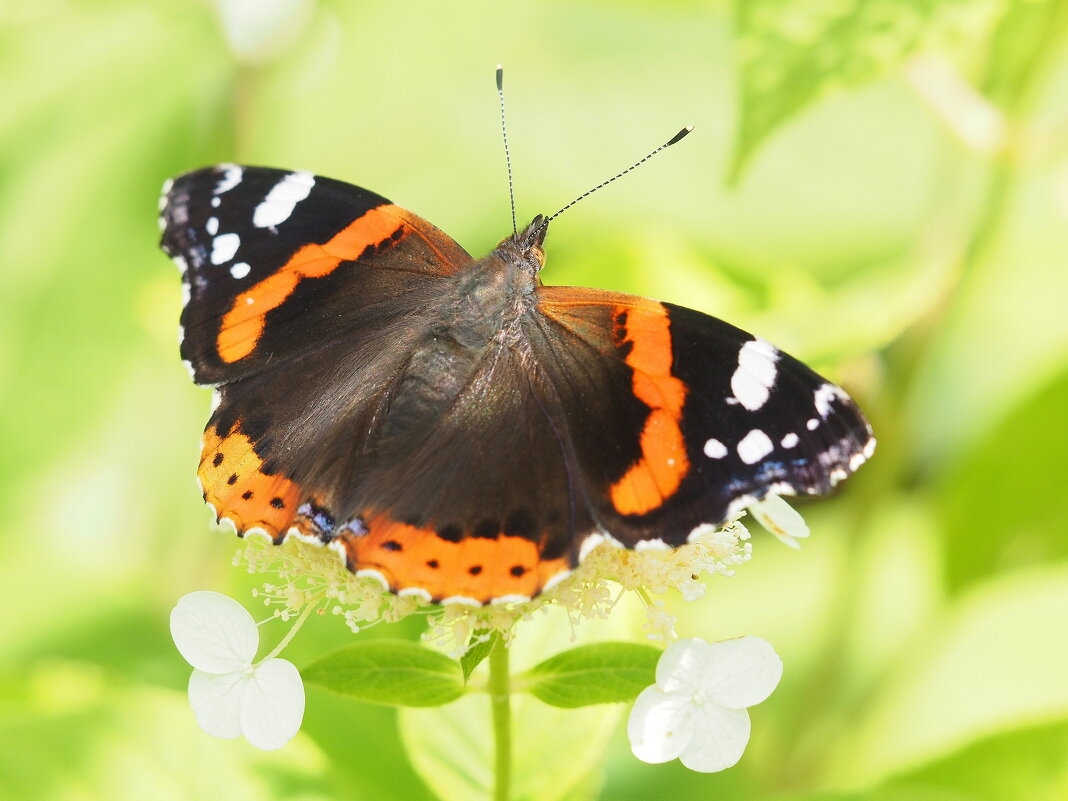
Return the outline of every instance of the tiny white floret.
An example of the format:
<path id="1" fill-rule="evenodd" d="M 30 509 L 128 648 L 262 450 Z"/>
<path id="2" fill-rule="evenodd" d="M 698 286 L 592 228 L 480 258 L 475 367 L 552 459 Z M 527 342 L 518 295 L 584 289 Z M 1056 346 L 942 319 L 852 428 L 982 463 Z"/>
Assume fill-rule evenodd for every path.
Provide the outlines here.
<path id="1" fill-rule="evenodd" d="M 644 762 L 661 763 L 677 758 L 689 769 L 701 772 L 715 772 L 731 767 L 741 758 L 750 737 L 750 720 L 746 708 L 764 701 L 778 684 L 782 674 L 782 662 L 769 643 L 757 637 L 744 637 L 710 644 L 700 639 L 683 639 L 670 644 L 659 660 L 656 671 L 656 683 L 642 691 L 632 708 L 627 729 L 633 753 Z"/>
<path id="2" fill-rule="evenodd" d="M 215 592 L 202 591 L 184 595 L 171 612 L 170 623 L 172 637 L 180 653 L 194 668 L 188 687 L 189 700 L 198 724 L 210 735 L 230 739 L 243 736 L 253 745 L 264 750 L 273 750 L 284 746 L 299 730 L 305 706 L 304 688 L 297 668 L 285 659 L 269 658 L 254 664 L 259 638 L 256 625 L 248 611 L 235 600 Z"/>

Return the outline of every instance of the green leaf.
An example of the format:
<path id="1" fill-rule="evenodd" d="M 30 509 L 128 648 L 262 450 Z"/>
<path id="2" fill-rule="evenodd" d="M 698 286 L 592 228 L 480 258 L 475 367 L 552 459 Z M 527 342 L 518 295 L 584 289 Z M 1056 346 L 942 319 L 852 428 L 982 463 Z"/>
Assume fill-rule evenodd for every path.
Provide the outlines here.
<path id="1" fill-rule="evenodd" d="M 480 630 L 473 633 L 472 638 L 474 642 L 460 659 L 460 663 L 465 683 L 469 680 L 472 673 L 479 664 L 488 657 L 493 648 L 500 640 L 500 635 L 498 631 L 488 632 Z"/>
<path id="2" fill-rule="evenodd" d="M 1015 408 L 999 425 L 991 426 L 988 435 L 963 454 L 939 484 L 939 509 L 943 521 L 946 574 L 951 590 L 958 591 L 1000 570 L 1050 562 L 1068 557 L 1068 505 L 1056 500 L 1057 492 L 1051 485 L 1051 477 L 1068 475 L 1068 450 L 1051 445 L 1050 421 L 1068 419 L 1068 368 L 1046 385 Z"/>
<path id="3" fill-rule="evenodd" d="M 951 790 L 981 801 L 1000 801 L 1004 799 L 1027 799 L 1031 801 L 1062 801 L 1068 794 L 1068 721 L 1057 724 L 1025 728 L 983 739 L 942 759 L 937 760 L 890 782 L 889 787 L 911 791 L 916 788 Z"/>
<path id="4" fill-rule="evenodd" d="M 751 155 L 776 129 L 829 91 L 878 79 L 921 45 L 947 30 L 961 28 L 973 31 L 988 19 L 990 3 L 979 0 L 842 0 L 830 3 L 814 3 L 807 0 L 743 0 L 735 3 L 735 62 L 740 75 L 740 118 L 730 179 L 736 181 Z"/>
<path id="5" fill-rule="evenodd" d="M 464 693 L 464 683 L 459 663 L 420 644 L 399 640 L 370 640 L 341 648 L 314 662 L 300 671 L 304 679 L 346 696 L 370 703 L 423 707 L 446 704 L 459 698 Z"/>
<path id="6" fill-rule="evenodd" d="M 525 675 L 527 691 L 543 702 L 558 707 L 573 708 L 597 704 L 629 701 L 655 682 L 655 667 L 662 651 L 651 646 L 624 642 L 606 642 L 580 646 L 555 655 L 537 665 Z"/>

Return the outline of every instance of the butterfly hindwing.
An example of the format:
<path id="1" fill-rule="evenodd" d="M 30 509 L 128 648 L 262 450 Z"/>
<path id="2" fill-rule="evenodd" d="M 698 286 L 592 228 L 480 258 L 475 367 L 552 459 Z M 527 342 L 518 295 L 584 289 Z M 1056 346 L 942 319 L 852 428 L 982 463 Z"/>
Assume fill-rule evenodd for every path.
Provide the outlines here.
<path id="1" fill-rule="evenodd" d="M 429 318 L 414 317 L 392 327 L 385 342 L 368 341 L 358 333 L 306 356 L 223 386 L 205 438 L 200 475 L 209 502 L 242 533 L 253 526 L 280 542 L 291 529 L 343 549 L 350 567 L 357 573 L 371 571 L 397 592 L 418 592 L 433 600 L 460 598 L 480 602 L 503 597 L 531 597 L 577 562 L 576 534 L 590 530 L 593 522 L 569 451 L 555 429 L 564 419 L 544 413 L 545 388 L 534 387 L 529 350 L 497 343 L 445 363 L 452 346 L 436 334 Z"/>
<path id="2" fill-rule="evenodd" d="M 182 313 L 182 353 L 198 383 L 218 384 L 257 372 L 267 364 L 313 348 L 377 317 L 393 312 L 410 289 L 450 274 L 471 257 L 440 230 L 375 193 L 312 173 L 233 165 L 219 165 L 187 173 L 165 186 L 161 204 L 162 247 L 179 264 L 188 298 Z"/>

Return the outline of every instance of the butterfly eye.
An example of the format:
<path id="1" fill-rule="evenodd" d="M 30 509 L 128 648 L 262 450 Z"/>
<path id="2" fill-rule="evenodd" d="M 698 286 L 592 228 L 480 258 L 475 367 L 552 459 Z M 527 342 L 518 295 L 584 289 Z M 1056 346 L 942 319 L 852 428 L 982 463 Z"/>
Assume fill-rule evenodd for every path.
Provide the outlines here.
<path id="1" fill-rule="evenodd" d="M 533 246 L 530 250 L 530 252 L 537 261 L 540 268 L 544 267 L 545 259 L 545 254 L 542 248 L 538 246 Z"/>

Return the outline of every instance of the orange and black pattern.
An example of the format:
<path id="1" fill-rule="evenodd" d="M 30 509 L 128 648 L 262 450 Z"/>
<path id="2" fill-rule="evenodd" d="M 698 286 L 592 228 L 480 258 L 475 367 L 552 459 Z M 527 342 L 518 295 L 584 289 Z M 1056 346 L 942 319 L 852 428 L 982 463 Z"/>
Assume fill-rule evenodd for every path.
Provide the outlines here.
<path id="1" fill-rule="evenodd" d="M 599 290 L 542 286 L 539 279 L 547 224 L 540 217 L 479 261 L 427 222 L 367 190 L 305 173 L 224 165 L 187 174 L 166 187 L 162 205 L 163 249 L 179 263 L 188 297 L 182 316 L 182 353 L 198 383 L 216 386 L 217 403 L 204 436 L 199 475 L 206 501 L 242 535 L 256 530 L 279 542 L 292 533 L 338 548 L 353 571 L 378 577 L 392 589 L 436 601 L 477 603 L 534 597 L 576 565 L 588 537 L 607 534 L 628 548 L 648 540 L 679 546 L 701 524 L 721 524 L 767 494 L 823 494 L 858 468 L 875 447 L 868 424 L 847 394 L 773 346 L 715 318 L 671 304 Z"/>

